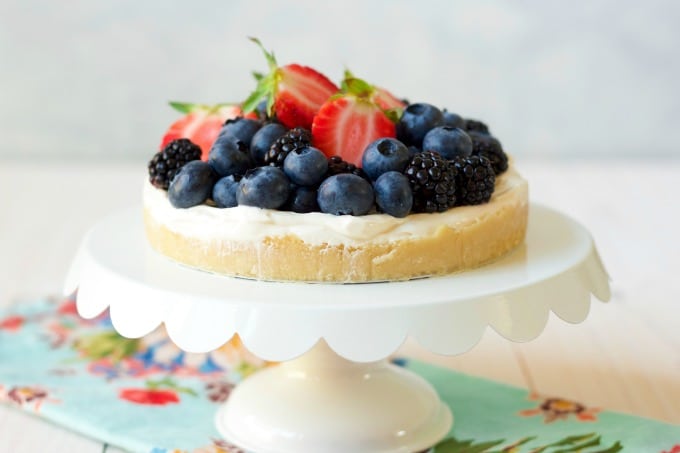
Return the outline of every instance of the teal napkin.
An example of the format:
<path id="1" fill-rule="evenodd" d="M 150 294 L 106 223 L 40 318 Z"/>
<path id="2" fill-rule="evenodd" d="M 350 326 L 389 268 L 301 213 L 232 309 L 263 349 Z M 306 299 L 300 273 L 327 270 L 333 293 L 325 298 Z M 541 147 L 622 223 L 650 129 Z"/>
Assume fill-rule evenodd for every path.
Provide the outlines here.
<path id="1" fill-rule="evenodd" d="M 218 406 L 227 399 L 235 383 L 268 364 L 251 355 L 235 340 L 210 354 L 187 354 L 176 348 L 161 329 L 141 339 L 126 339 L 114 332 L 107 313 L 93 320 L 84 320 L 77 315 L 73 297 L 62 300 L 44 300 L 18 306 L 0 313 L 0 402 L 37 414 L 68 429 L 133 452 L 155 453 L 178 452 L 211 453 L 235 453 L 240 451 L 220 439 L 212 423 Z M 622 451 L 664 453 L 680 453 L 680 427 L 641 418 L 605 411 L 559 397 L 530 395 L 524 390 L 406 359 L 394 360 L 430 381 L 455 414 L 455 424 L 448 437 L 433 449 L 435 453 L 564 453 L 568 452 L 601 453 Z"/>

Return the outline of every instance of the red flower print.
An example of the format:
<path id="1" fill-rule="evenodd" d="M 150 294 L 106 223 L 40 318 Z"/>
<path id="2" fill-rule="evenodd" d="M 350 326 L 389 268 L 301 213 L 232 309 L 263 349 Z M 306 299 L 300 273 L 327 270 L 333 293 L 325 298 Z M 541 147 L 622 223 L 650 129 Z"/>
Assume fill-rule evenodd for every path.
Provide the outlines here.
<path id="1" fill-rule="evenodd" d="M 190 388 L 178 386 L 171 378 L 167 377 L 159 381 L 154 381 L 150 380 L 146 382 L 146 388 L 129 388 L 120 390 L 119 395 L 120 398 L 137 404 L 152 405 L 160 405 L 175 404 L 180 402 L 179 393 L 187 394 L 193 396 L 197 396 L 196 392 Z"/>
<path id="2" fill-rule="evenodd" d="M 680 453 L 680 444 L 676 444 L 671 450 L 665 451 L 665 450 L 660 453 Z"/>
<path id="3" fill-rule="evenodd" d="M 18 316 L 11 316 L 0 321 L 0 330 L 6 330 L 12 332 L 18 331 L 23 325 L 25 321 L 24 317 Z"/>
<path id="4" fill-rule="evenodd" d="M 140 388 L 128 388 L 120 390 L 119 397 L 122 399 L 136 404 L 149 405 L 163 405 L 179 403 L 180 401 L 178 394 L 174 391 L 170 390 L 144 389 Z"/>
<path id="5" fill-rule="evenodd" d="M 70 299 L 70 298 L 63 301 L 59 306 L 56 312 L 61 315 L 69 315 L 78 316 L 77 308 L 75 299 Z"/>

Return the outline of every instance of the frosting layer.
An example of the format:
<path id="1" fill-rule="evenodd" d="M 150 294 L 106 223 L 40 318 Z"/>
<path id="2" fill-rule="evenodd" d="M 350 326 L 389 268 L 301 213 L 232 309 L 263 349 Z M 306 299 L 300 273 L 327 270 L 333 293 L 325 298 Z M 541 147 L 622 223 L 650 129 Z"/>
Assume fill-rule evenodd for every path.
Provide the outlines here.
<path id="1" fill-rule="evenodd" d="M 397 218 L 384 214 L 373 214 L 362 216 L 337 216 L 321 213 L 309 213 L 303 214 L 244 206 L 222 209 L 207 205 L 201 205 L 186 209 L 177 209 L 170 204 L 166 192 L 156 188 L 146 181 L 143 194 L 145 212 L 159 225 L 178 235 L 210 242 L 219 241 L 260 242 L 267 238 L 294 236 L 309 244 L 318 245 L 322 244 L 355 246 L 414 239 L 431 236 L 443 227 L 454 230 L 463 230 L 497 214 L 498 210 L 512 209 L 512 205 L 525 206 L 527 198 L 527 183 L 512 167 L 497 178 L 495 191 L 490 201 L 482 205 L 457 207 L 442 213 L 424 214 L 411 214 L 404 218 Z"/>

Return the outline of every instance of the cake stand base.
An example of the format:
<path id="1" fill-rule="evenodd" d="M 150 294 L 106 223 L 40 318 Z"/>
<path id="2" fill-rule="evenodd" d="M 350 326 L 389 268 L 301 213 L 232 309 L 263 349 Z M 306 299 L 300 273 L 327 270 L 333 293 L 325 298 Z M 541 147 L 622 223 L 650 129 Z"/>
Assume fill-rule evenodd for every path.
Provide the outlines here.
<path id="1" fill-rule="evenodd" d="M 442 403 L 432 386 L 414 373 L 383 361 L 359 363 L 343 359 L 330 349 L 322 339 L 311 351 L 296 359 L 257 373 L 236 387 L 225 405 L 219 410 L 216 421 L 219 432 L 230 442 L 248 451 L 259 453 L 410 453 L 423 451 L 433 446 L 449 432 L 453 419 L 449 408 Z"/>

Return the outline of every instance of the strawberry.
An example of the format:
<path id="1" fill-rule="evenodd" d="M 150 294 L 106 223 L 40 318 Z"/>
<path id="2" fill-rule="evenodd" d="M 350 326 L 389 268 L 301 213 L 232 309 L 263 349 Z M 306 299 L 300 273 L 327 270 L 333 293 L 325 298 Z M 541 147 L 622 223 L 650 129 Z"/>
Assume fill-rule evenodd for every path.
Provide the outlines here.
<path id="1" fill-rule="evenodd" d="M 372 101 L 374 102 L 396 123 L 400 118 L 404 108 L 406 107 L 406 103 L 399 99 L 386 89 L 376 86 L 371 86 L 371 91 L 369 95 Z M 347 68 L 344 73 L 344 80 L 357 79 L 352 72 Z"/>
<path id="2" fill-rule="evenodd" d="M 312 68 L 296 64 L 290 64 L 279 67 L 273 53 L 267 52 L 257 38 L 249 38 L 261 48 L 267 60 L 270 71 L 268 75 L 254 74 L 258 82 L 256 89 L 243 104 L 243 110 L 248 113 L 255 110 L 259 102 L 263 99 L 267 99 L 267 112 L 270 117 L 274 113 L 279 121 L 288 128 L 301 127 L 310 129 L 314 117 L 323 103 L 338 91 L 338 87 L 325 76 Z"/>
<path id="3" fill-rule="evenodd" d="M 377 104 L 384 110 L 397 109 L 403 110 L 406 106 L 406 104 L 384 88 L 375 87 L 375 92 L 373 100 Z"/>
<path id="4" fill-rule="evenodd" d="M 395 124 L 383 110 L 372 100 L 375 92 L 373 87 L 360 79 L 347 77 L 343 83 L 343 91 L 326 101 L 315 116 L 312 127 L 313 144 L 329 157 L 337 155 L 347 162 L 361 167 L 363 153 L 368 144 L 379 138 L 396 136 Z"/>
<path id="5" fill-rule="evenodd" d="M 195 104 L 174 102 L 170 102 L 170 106 L 186 115 L 172 124 L 163 137 L 160 148 L 163 149 L 167 144 L 173 140 L 181 138 L 187 138 L 200 147 L 202 151 L 202 160 L 206 160 L 211 147 L 218 135 L 225 121 L 241 115 L 242 111 L 238 105 L 226 104 L 218 104 L 214 106 Z"/>

